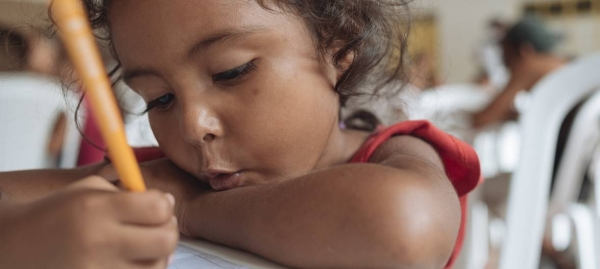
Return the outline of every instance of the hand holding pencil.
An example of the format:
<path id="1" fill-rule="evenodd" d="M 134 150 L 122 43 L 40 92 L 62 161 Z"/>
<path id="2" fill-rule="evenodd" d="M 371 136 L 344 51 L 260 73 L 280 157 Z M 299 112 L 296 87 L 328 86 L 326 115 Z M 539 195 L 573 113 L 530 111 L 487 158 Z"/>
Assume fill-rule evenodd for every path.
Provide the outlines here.
<path id="1" fill-rule="evenodd" d="M 98 176 L 90 176 L 81 179 L 44 198 L 28 203 L 15 203 L 9 213 L 0 215 L 0 268 L 20 269 L 33 268 L 55 269 L 74 268 L 82 269 L 93 268 L 164 269 L 171 254 L 177 246 L 179 235 L 174 215 L 174 200 L 172 196 L 156 190 L 151 190 L 144 192 L 127 192 L 121 191 L 105 179 Z"/>
<path id="2" fill-rule="evenodd" d="M 92 108 L 98 116 L 103 136 L 109 146 L 114 165 L 125 187 L 134 192 L 122 192 L 103 177 L 95 176 L 85 176 L 87 170 L 43 171 L 27 171 L 15 172 L 14 179 L 38 178 L 42 181 L 59 182 L 73 182 L 54 192 L 46 189 L 32 191 L 32 196 L 16 203 L 0 201 L 0 239 L 0 268 L 133 268 L 156 269 L 165 267 L 178 242 L 179 233 L 176 219 L 173 215 L 175 200 L 172 195 L 156 190 L 145 191 L 145 186 L 131 148 L 127 145 L 122 121 L 90 29 L 80 6 L 76 1 L 56 0 L 53 4 L 53 13 L 74 63 L 92 102 Z M 4 180 L 13 178 L 9 173 L 4 175 Z M 50 189 L 57 186 L 45 186 Z M 48 192 L 45 196 L 39 193 Z"/>

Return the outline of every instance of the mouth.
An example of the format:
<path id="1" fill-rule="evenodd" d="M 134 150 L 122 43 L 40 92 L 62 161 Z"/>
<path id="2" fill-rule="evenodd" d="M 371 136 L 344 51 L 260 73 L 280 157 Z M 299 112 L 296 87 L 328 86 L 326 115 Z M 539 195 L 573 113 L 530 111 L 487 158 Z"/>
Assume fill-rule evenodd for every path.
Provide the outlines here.
<path id="1" fill-rule="evenodd" d="M 240 174 L 244 171 L 240 171 L 235 172 L 231 173 L 232 172 L 212 172 L 207 174 L 208 182 L 212 189 L 218 191 L 222 191 L 231 189 L 239 187 L 241 184 L 241 178 Z"/>

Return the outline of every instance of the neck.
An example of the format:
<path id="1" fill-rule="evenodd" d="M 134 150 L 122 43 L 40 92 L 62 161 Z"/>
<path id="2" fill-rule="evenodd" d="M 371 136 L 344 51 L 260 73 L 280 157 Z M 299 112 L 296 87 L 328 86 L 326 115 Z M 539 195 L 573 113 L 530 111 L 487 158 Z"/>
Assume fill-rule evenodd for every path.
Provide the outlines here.
<path id="1" fill-rule="evenodd" d="M 352 130 L 343 130 L 336 126 L 332 131 L 330 139 L 330 142 L 324 152 L 315 166 L 314 170 L 319 170 L 342 164 L 348 163 L 364 142 L 369 137 L 370 133 L 362 131 Z"/>

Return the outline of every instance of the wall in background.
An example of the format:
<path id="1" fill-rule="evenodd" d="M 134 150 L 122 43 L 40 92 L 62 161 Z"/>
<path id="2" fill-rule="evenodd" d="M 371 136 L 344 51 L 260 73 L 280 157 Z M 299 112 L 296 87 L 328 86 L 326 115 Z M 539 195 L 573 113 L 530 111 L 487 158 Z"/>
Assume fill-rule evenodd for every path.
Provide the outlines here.
<path id="1" fill-rule="evenodd" d="M 490 19 L 495 17 L 507 20 L 514 20 L 520 15 L 524 0 L 415 0 L 413 4 L 413 12 L 417 14 L 422 13 L 431 14 L 436 17 L 440 45 L 438 62 L 440 76 L 450 83 L 462 83 L 470 81 L 477 75 L 479 68 L 476 63 L 477 51 L 486 40 L 486 28 Z"/>
<path id="2" fill-rule="evenodd" d="M 563 36 L 564 40 L 559 48 L 559 52 L 571 56 L 583 55 L 600 50 L 600 0 L 528 0 L 523 7 L 525 13 L 535 14 L 543 19 L 555 30 Z"/>
<path id="3" fill-rule="evenodd" d="M 439 36 L 438 55 L 439 74 L 450 83 L 461 83 L 470 81 L 477 73 L 476 56 L 478 49 L 486 39 L 486 27 L 490 19 L 496 17 L 512 22 L 518 19 L 521 15 L 533 10 L 547 22 L 549 26 L 564 37 L 564 41 L 558 49 L 560 53 L 571 56 L 583 55 L 600 50 L 600 0 L 458 0 L 416 0 L 412 3 L 414 14 L 427 14 L 435 17 Z"/>
<path id="4" fill-rule="evenodd" d="M 49 1 L 39 0 L 0 0 L 0 24 L 8 24 L 12 26 L 23 27 L 34 25 L 35 26 L 47 26 L 49 22 L 48 17 L 48 8 L 47 6 Z"/>

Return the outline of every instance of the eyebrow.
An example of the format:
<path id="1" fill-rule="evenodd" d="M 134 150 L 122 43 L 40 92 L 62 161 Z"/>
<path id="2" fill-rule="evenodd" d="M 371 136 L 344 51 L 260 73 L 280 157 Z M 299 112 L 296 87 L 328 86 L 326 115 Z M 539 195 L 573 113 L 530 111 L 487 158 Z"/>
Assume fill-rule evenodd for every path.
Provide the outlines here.
<path id="1" fill-rule="evenodd" d="M 266 31 L 266 28 L 257 26 L 253 26 L 249 27 L 245 27 L 241 29 L 225 29 L 218 32 L 210 35 L 204 38 L 199 42 L 194 45 L 189 51 L 186 58 L 191 58 L 202 52 L 215 45 L 220 44 L 227 42 L 233 42 L 242 40 L 250 35 Z"/>
<path id="2" fill-rule="evenodd" d="M 189 49 L 184 59 L 190 59 L 201 53 L 214 45 L 221 44 L 225 42 L 232 42 L 239 41 L 253 34 L 265 32 L 266 28 L 254 26 L 252 27 L 247 27 L 240 29 L 224 29 L 203 38 Z M 135 78 L 146 76 L 159 76 L 158 72 L 151 69 L 141 68 L 136 68 L 123 72 L 123 80 L 127 83 Z"/>
<path id="3" fill-rule="evenodd" d="M 142 68 L 140 69 L 135 69 L 128 71 L 124 71 L 122 77 L 123 81 L 127 84 L 129 84 L 129 83 L 132 79 L 147 76 L 159 76 L 158 73 L 150 69 L 146 69 Z"/>

